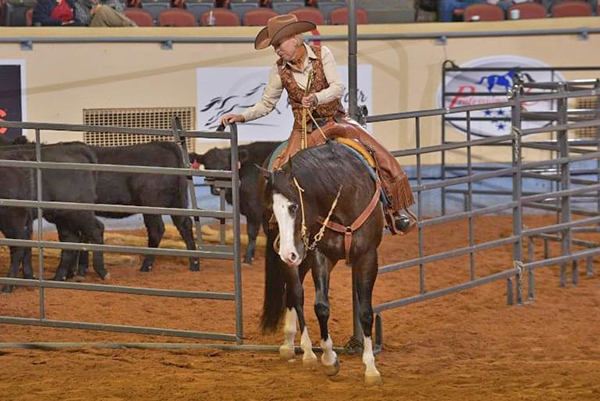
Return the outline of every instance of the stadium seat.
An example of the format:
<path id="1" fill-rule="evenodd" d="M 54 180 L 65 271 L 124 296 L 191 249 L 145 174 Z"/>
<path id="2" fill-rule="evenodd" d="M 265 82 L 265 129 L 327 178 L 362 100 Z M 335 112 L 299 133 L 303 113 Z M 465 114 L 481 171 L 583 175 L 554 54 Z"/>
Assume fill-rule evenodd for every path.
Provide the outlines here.
<path id="1" fill-rule="evenodd" d="M 149 27 L 154 26 L 154 19 L 152 14 L 144 10 L 137 8 L 126 8 L 124 13 L 127 17 L 133 21 L 140 27 Z"/>
<path id="2" fill-rule="evenodd" d="M 519 19 L 530 19 L 547 18 L 547 11 L 545 7 L 541 4 L 533 2 L 527 2 L 525 3 L 516 4 L 509 8 L 507 13 L 510 19 L 511 11 L 514 10 L 519 10 Z"/>
<path id="3" fill-rule="evenodd" d="M 317 4 L 318 9 L 319 9 L 327 21 L 328 19 L 329 21 L 329 15 L 332 10 L 339 8 L 346 7 L 346 3 L 345 0 L 319 0 Z"/>
<path id="4" fill-rule="evenodd" d="M 263 27 L 267 25 L 267 22 L 271 17 L 279 15 L 271 9 L 265 8 L 257 8 L 259 9 L 249 11 L 244 14 L 243 25 L 248 26 L 263 26 Z"/>
<path id="5" fill-rule="evenodd" d="M 6 26 L 27 26 L 27 15 L 28 10 L 34 8 L 36 4 L 36 0 L 7 0 L 5 6 L 5 22 Z"/>
<path id="6" fill-rule="evenodd" d="M 344 7 L 332 10 L 329 15 L 329 24 L 334 25 L 348 25 L 348 7 Z M 368 17 L 367 13 L 364 9 L 358 8 L 356 10 L 356 20 L 357 24 L 368 24 Z"/>
<path id="7" fill-rule="evenodd" d="M 551 16 L 556 18 L 567 17 L 579 17 L 592 16 L 592 10 L 590 5 L 582 1 L 566 1 L 557 4 L 552 7 L 551 12 Z"/>
<path id="8" fill-rule="evenodd" d="M 303 8 L 296 9 L 290 12 L 290 14 L 296 15 L 299 21 L 304 21 L 311 22 L 318 26 L 319 25 L 326 25 L 326 21 L 322 13 L 318 9 L 311 7 L 305 7 Z"/>
<path id="9" fill-rule="evenodd" d="M 220 8 L 216 8 L 212 10 L 212 14 L 214 19 L 214 26 L 240 26 L 241 24 L 240 20 L 237 14 L 229 10 Z M 209 26 L 209 20 L 210 12 L 206 12 L 202 14 L 200 21 L 202 26 Z"/>
<path id="10" fill-rule="evenodd" d="M 505 13 L 503 9 L 498 6 L 492 4 L 484 3 L 477 4 L 472 4 L 465 8 L 463 15 L 463 21 L 472 21 L 474 16 L 478 16 L 480 21 L 500 21 L 505 20 Z"/>
<path id="11" fill-rule="evenodd" d="M 231 11 L 235 12 L 243 23 L 243 18 L 246 12 L 256 9 L 260 7 L 260 0 L 230 0 L 230 7 Z"/>
<path id="12" fill-rule="evenodd" d="M 192 13 L 182 9 L 178 8 L 171 8 L 160 13 L 158 17 L 158 25 L 162 27 L 190 27 L 197 26 L 197 21 L 195 17 Z"/>
<path id="13" fill-rule="evenodd" d="M 141 6 L 143 10 L 147 11 L 153 15 L 154 20 L 158 20 L 158 15 L 163 11 L 171 8 L 170 1 L 166 0 L 141 0 Z"/>
<path id="14" fill-rule="evenodd" d="M 213 0 L 186 0 L 185 5 L 185 9 L 190 12 L 194 15 L 199 25 L 202 14 L 206 13 L 213 9 L 215 5 Z"/>
<path id="15" fill-rule="evenodd" d="M 303 8 L 305 5 L 305 1 L 293 0 L 273 0 L 271 2 L 273 10 L 279 14 L 285 14 L 289 13 L 294 10 L 299 8 Z"/>

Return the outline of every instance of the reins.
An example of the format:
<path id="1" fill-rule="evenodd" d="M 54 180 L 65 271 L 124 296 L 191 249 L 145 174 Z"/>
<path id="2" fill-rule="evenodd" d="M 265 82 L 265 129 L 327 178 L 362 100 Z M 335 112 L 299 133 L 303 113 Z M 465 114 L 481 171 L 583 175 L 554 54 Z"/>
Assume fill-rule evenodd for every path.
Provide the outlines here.
<path id="1" fill-rule="evenodd" d="M 315 125 L 325 140 L 327 140 L 326 136 L 317 122 L 309 109 L 304 107 L 302 110 L 302 128 L 301 145 L 301 149 L 305 149 L 308 147 L 307 138 L 308 133 L 307 130 L 307 116 L 309 116 L 312 121 Z M 304 95 L 307 96 L 310 94 L 310 90 L 315 72 L 311 70 L 308 77 Z"/>
<path id="2" fill-rule="evenodd" d="M 313 238 L 312 244 L 309 244 L 310 239 L 307 231 L 304 205 L 302 193 L 306 191 L 298 184 L 297 178 L 293 177 L 293 181 L 298 191 L 299 195 L 301 210 L 302 217 L 301 230 L 301 237 L 304 244 L 308 250 L 314 250 L 322 238 L 324 234 L 325 228 L 329 221 L 338 202 L 343 186 L 340 187 L 336 196 L 325 219 L 321 223 L 321 227 L 318 232 Z"/>
<path id="3" fill-rule="evenodd" d="M 300 185 L 294 176 L 293 181 L 298 191 L 302 216 L 301 229 L 301 237 L 304 244 L 308 250 L 314 250 L 323 237 L 326 227 L 339 233 L 344 234 L 344 246 L 346 259 L 346 263 L 350 265 L 350 255 L 353 233 L 359 229 L 366 221 L 374 211 L 379 201 L 381 190 L 381 184 L 379 180 L 376 181 L 376 189 L 370 202 L 360 215 L 348 226 L 329 221 L 337 205 L 343 186 L 340 187 L 327 215 L 324 219 L 319 216 L 318 221 L 321 225 L 318 232 L 313 238 L 312 244 L 310 239 L 306 225 L 305 208 L 304 209 L 303 194 L 304 190 Z"/>

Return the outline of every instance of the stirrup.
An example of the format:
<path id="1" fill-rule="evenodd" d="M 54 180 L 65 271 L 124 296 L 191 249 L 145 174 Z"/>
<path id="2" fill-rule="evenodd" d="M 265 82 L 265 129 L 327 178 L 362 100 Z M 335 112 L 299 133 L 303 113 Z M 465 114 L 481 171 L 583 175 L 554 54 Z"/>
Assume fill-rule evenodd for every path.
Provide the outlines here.
<path id="1" fill-rule="evenodd" d="M 384 214 L 386 219 L 387 225 L 388 228 L 393 235 L 403 235 L 407 234 L 413 230 L 416 225 L 416 222 L 405 216 L 399 213 L 395 213 L 388 209 Z"/>

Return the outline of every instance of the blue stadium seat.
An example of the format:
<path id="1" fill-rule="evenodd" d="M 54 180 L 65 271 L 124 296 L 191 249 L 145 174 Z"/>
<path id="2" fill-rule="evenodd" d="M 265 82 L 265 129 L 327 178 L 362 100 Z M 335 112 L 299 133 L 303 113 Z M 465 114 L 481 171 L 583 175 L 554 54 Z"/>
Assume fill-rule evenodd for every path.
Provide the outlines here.
<path id="1" fill-rule="evenodd" d="M 272 0 L 272 6 L 273 10 L 279 14 L 286 14 L 296 9 L 305 7 L 305 2 L 296 0 Z"/>

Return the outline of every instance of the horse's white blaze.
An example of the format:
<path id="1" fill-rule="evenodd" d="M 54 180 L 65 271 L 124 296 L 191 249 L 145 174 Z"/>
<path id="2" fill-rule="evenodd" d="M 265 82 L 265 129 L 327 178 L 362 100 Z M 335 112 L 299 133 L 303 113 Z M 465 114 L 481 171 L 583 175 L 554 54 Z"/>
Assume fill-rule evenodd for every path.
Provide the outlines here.
<path id="1" fill-rule="evenodd" d="M 302 333 L 301 342 L 301 347 L 304 353 L 303 356 L 303 362 L 311 362 L 317 360 L 316 356 L 312 349 L 312 343 L 309 336 L 308 331 L 306 325 Z"/>
<path id="2" fill-rule="evenodd" d="M 381 376 L 375 366 L 375 358 L 373 353 L 372 338 L 370 337 L 363 336 L 364 341 L 363 344 L 363 362 L 366 366 L 365 376 Z"/>
<path id="3" fill-rule="evenodd" d="M 333 349 L 333 343 L 331 338 L 329 334 L 326 341 L 321 340 L 320 344 L 323 351 L 321 360 L 323 364 L 329 366 L 334 365 L 337 359 L 337 355 Z"/>
<path id="4" fill-rule="evenodd" d="M 279 228 L 280 242 L 279 255 L 283 262 L 289 265 L 294 266 L 299 265 L 300 261 L 299 253 L 294 244 L 294 234 L 295 220 L 289 211 L 289 207 L 293 204 L 287 198 L 280 194 L 276 193 L 273 196 L 273 209 Z"/>

